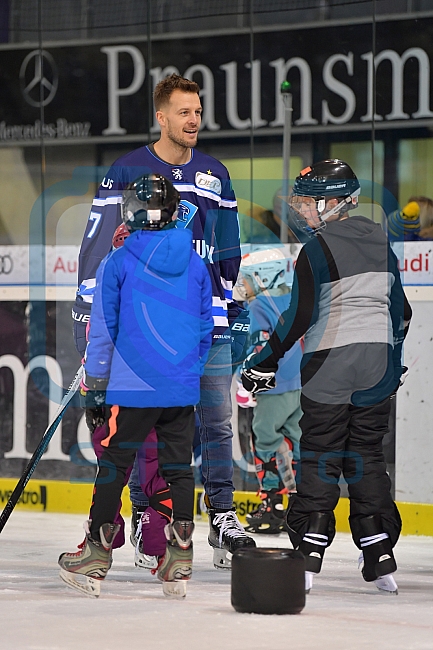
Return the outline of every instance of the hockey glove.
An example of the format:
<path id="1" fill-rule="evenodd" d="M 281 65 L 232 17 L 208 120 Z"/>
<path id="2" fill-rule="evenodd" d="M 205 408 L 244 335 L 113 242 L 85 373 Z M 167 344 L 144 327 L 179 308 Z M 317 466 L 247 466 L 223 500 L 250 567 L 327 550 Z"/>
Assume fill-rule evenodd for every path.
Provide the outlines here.
<path id="1" fill-rule="evenodd" d="M 72 310 L 73 326 L 73 331 L 75 346 L 80 355 L 83 357 L 87 346 L 86 331 L 87 324 L 89 323 L 91 306 L 89 303 L 77 299 Z"/>
<path id="2" fill-rule="evenodd" d="M 232 363 L 237 363 L 242 362 L 245 358 L 245 350 L 247 345 L 250 326 L 250 320 L 248 310 L 242 310 L 230 327 L 231 341 Z"/>
<path id="3" fill-rule="evenodd" d="M 104 425 L 106 421 L 106 411 L 105 407 L 93 407 L 85 409 L 85 417 L 87 426 L 92 435 L 96 428 L 100 427 Z"/>
<path id="4" fill-rule="evenodd" d="M 248 368 L 246 367 L 248 362 L 254 355 L 249 355 L 245 361 L 244 364 L 241 375 L 241 380 L 244 387 L 247 391 L 253 394 L 262 393 L 272 389 L 276 387 L 275 370 L 263 368 L 257 366 Z"/>

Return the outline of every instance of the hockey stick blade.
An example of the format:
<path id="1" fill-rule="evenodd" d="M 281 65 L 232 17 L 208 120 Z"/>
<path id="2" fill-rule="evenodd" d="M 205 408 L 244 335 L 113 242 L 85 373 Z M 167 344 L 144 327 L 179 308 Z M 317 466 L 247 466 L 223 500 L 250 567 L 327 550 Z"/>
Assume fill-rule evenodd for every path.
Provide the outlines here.
<path id="1" fill-rule="evenodd" d="M 31 458 L 23 474 L 18 482 L 0 516 L 0 533 L 1 533 L 24 490 L 42 456 L 45 452 L 68 406 L 79 387 L 83 376 L 84 370 L 81 365 L 68 390 L 60 403 L 59 408 L 53 421 L 47 428 L 43 436 Z"/>

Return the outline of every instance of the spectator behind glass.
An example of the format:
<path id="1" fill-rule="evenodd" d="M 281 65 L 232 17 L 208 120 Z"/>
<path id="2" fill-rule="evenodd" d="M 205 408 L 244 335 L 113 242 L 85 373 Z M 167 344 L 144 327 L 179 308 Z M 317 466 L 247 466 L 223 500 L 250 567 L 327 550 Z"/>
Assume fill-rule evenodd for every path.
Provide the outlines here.
<path id="1" fill-rule="evenodd" d="M 400 211 L 396 210 L 390 213 L 387 218 L 387 222 L 388 236 L 390 241 L 418 241 L 420 238 L 420 206 L 416 201 L 412 200 Z"/>
<path id="2" fill-rule="evenodd" d="M 409 202 L 415 202 L 419 205 L 420 211 L 419 216 L 420 226 L 419 239 L 429 240 L 433 240 L 433 200 L 424 196 L 413 196 L 415 197 L 410 197 Z"/>

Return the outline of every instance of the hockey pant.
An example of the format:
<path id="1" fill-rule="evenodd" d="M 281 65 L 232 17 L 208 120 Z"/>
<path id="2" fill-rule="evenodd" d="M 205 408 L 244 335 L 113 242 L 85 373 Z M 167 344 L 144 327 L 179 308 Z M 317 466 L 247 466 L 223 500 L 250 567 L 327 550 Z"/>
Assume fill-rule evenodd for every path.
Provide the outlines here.
<path id="1" fill-rule="evenodd" d="M 112 406 L 107 408 L 107 421 L 105 427 L 105 436 L 100 443 L 103 451 L 98 460 L 98 474 L 95 482 L 94 497 L 90 513 L 91 531 L 98 530 L 103 523 L 114 521 L 119 504 L 121 493 L 126 481 L 136 453 L 154 427 L 158 443 L 158 450 L 153 443 L 144 445 L 145 449 L 156 451 L 159 471 L 166 482 L 172 489 L 166 491 L 163 496 L 152 494 L 149 499 L 150 505 L 156 512 L 162 511 L 166 523 L 173 504 L 173 519 L 193 520 L 194 488 L 190 451 L 194 432 L 194 407 L 146 408 L 132 408 Z M 150 472 L 145 474 L 149 490 L 161 492 L 158 481 L 161 477 Z"/>
<path id="2" fill-rule="evenodd" d="M 401 530 L 401 519 L 390 492 L 391 482 L 387 473 L 382 447 L 383 436 L 388 432 L 388 423 L 390 412 L 390 398 L 369 407 L 356 407 L 348 404 L 332 405 L 315 402 L 302 395 L 301 400 L 303 415 L 300 421 L 302 432 L 301 443 L 301 455 L 297 476 L 297 493 L 291 498 L 287 518 L 290 538 L 295 548 L 300 548 L 306 556 L 315 541 L 315 555 L 322 557 L 326 547 L 330 545 L 335 534 L 335 521 L 333 511 L 340 497 L 339 479 L 342 473 L 348 485 L 350 504 L 349 522 L 354 542 L 361 550 L 365 545 L 366 534 L 373 516 L 375 521 L 376 534 L 388 539 L 391 548 L 395 546 Z M 306 569 L 318 572 L 316 567 Z"/>
<path id="3" fill-rule="evenodd" d="M 113 523 L 121 526 L 113 541 L 113 549 L 122 547 L 125 543 L 125 523 L 123 518 L 120 513 L 122 502 L 119 500 L 118 508 Z M 100 459 L 105 448 L 101 446 L 101 442 L 106 436 L 106 428 L 105 424 L 102 426 L 96 427 L 92 435 L 92 443 L 95 454 L 98 460 Z M 128 469 L 125 476 L 125 484 L 127 483 L 132 469 L 132 464 Z"/>

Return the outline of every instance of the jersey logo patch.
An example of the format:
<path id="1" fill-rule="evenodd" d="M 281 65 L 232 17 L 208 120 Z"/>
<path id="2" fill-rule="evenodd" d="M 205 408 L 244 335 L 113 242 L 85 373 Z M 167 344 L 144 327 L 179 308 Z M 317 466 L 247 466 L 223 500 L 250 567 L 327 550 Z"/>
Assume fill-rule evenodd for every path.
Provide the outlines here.
<path id="1" fill-rule="evenodd" d="M 180 181 L 183 179 L 183 170 L 180 168 L 172 168 L 171 171 L 172 175 L 175 180 Z"/>
<path id="2" fill-rule="evenodd" d="M 181 200 L 179 205 L 177 218 L 175 223 L 177 228 L 181 228 L 185 229 L 191 221 L 196 213 L 198 209 L 198 207 L 191 203 L 185 200 Z"/>
<path id="3" fill-rule="evenodd" d="M 102 187 L 107 189 L 111 189 L 114 181 L 112 179 L 104 177 L 101 184 Z"/>
<path id="4" fill-rule="evenodd" d="M 197 172 L 195 176 L 195 185 L 200 188 L 204 189 L 209 190 L 219 195 L 221 194 L 221 180 L 214 176 L 201 172 Z"/>

